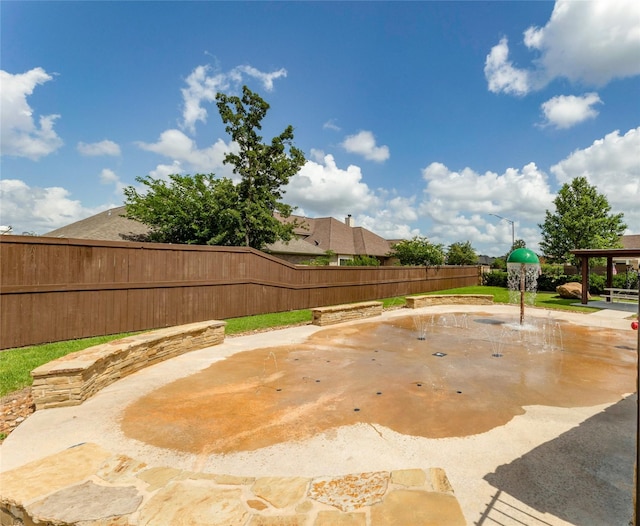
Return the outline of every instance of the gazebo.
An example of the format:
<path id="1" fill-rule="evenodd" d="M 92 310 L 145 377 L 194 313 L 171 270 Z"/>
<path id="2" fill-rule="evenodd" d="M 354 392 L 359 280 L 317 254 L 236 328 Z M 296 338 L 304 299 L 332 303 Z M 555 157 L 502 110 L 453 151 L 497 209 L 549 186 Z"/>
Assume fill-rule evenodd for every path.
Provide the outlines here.
<path id="1" fill-rule="evenodd" d="M 606 287 L 611 288 L 613 277 L 613 259 L 633 259 L 640 258 L 640 248 L 621 248 L 617 249 L 576 249 L 569 251 L 574 255 L 581 258 L 582 280 L 582 293 L 581 304 L 588 304 L 589 272 L 589 258 L 593 257 L 606 258 L 607 263 L 606 268 Z"/>

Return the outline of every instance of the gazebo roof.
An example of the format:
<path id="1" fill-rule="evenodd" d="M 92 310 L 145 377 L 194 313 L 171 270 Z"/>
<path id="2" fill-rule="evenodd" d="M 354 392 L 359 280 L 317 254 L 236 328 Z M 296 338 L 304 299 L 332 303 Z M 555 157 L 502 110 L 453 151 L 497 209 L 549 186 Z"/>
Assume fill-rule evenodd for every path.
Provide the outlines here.
<path id="1" fill-rule="evenodd" d="M 619 258 L 636 257 L 640 256 L 640 248 L 610 248 L 606 249 L 574 249 L 570 251 L 573 254 L 580 257 L 606 257 Z"/>

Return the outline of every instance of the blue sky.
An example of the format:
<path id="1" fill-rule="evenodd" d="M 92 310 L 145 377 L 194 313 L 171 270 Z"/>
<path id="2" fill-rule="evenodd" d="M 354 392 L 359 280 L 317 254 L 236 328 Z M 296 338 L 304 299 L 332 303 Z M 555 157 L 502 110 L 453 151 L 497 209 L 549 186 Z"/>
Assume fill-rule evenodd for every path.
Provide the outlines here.
<path id="1" fill-rule="evenodd" d="M 2 97 L 0 225 L 11 225 L 14 233 L 43 233 L 123 203 L 122 189 L 140 176 L 164 177 L 171 172 L 233 175 L 221 162 L 231 145 L 215 106 L 215 92 L 238 94 L 245 83 L 272 106 L 262 129 L 267 141 L 290 124 L 295 128 L 295 145 L 304 151 L 308 162 L 289 183 L 284 200 L 309 217 L 354 217 L 356 223 L 390 239 L 421 235 L 443 245 L 469 240 L 480 254 L 503 255 L 511 245 L 511 223 L 490 214 L 514 221 L 515 235 L 537 250 L 541 224 L 561 185 L 583 175 L 607 197 L 614 213 L 623 212 L 630 234 L 640 231 L 640 3 L 629 0 L 581 2 L 0 2 Z"/>

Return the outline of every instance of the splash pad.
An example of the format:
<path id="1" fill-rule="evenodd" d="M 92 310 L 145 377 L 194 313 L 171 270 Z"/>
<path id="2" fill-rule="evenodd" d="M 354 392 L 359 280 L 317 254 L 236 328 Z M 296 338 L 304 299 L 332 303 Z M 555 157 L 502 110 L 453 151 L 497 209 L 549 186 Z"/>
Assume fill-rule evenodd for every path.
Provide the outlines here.
<path id="1" fill-rule="evenodd" d="M 546 327 L 538 331 L 519 328 L 517 308 L 509 305 L 438 306 L 385 312 L 377 321 L 352 322 L 327 329 L 305 326 L 227 339 L 223 344 L 187 353 L 129 376 L 109 386 L 79 406 L 37 411 L 11 434 L 2 445 L 3 471 L 67 451 L 71 454 L 92 443 L 115 454 L 113 465 L 128 488 L 135 469 L 142 469 L 160 479 L 154 490 L 172 496 L 179 487 L 207 485 L 220 473 L 225 484 L 275 477 L 288 480 L 377 472 L 397 473 L 443 468 L 469 525 L 483 517 L 504 523 L 505 514 L 527 524 L 535 519 L 551 525 L 629 523 L 635 436 L 635 352 L 635 335 L 625 318 L 528 309 L 526 325 Z M 157 420 L 153 427 L 129 426 L 152 410 Z M 221 440 L 217 426 L 226 426 L 239 440 Z M 304 385 L 311 390 L 302 404 L 291 394 Z M 286 373 L 290 361 L 311 369 L 312 374 L 293 369 Z M 176 493 L 180 513 L 186 513 L 184 494 Z M 124 457 L 136 459 L 140 464 L 123 464 Z M 316 374 L 323 359 L 327 374 Z M 420 326 L 425 329 L 425 340 L 418 340 Z M 571 348 L 575 336 L 584 340 Z M 244 359 L 253 369 L 238 366 Z M 139 404 L 146 398 L 157 406 Z M 519 348 L 511 340 L 525 340 Z M 232 410 L 249 419 L 246 424 Z M 281 509 L 288 516 L 298 511 Z M 72 467 L 64 463 L 62 474 Z"/>
<path id="2" fill-rule="evenodd" d="M 301 342 L 268 347 L 235 354 L 191 376 L 177 380 L 137 400 L 124 411 L 120 427 L 126 436 L 155 447 L 195 454 L 230 454 L 312 439 L 347 426 L 362 425 L 385 427 L 403 435 L 432 439 L 470 436 L 487 432 L 524 413 L 527 406 L 578 407 L 618 401 L 622 393 L 633 392 L 633 357 L 630 353 L 632 342 L 612 347 L 611 341 L 622 341 L 616 331 L 587 327 L 554 319 L 551 314 L 531 318 L 526 324 L 517 323 L 513 316 L 500 316 L 485 312 L 451 312 L 431 315 L 427 311 L 419 313 L 403 313 L 384 321 L 352 323 L 319 330 Z"/>

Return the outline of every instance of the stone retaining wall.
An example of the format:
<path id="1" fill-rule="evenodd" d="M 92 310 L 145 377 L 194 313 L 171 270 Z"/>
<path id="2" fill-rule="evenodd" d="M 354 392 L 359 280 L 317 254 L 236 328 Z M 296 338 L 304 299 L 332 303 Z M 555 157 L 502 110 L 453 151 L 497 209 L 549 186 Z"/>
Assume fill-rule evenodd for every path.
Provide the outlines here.
<path id="1" fill-rule="evenodd" d="M 376 301 L 365 302 L 321 307 L 311 309 L 313 316 L 313 325 L 322 326 L 367 318 L 381 315 L 383 308 L 382 302 Z"/>
<path id="2" fill-rule="evenodd" d="M 476 305 L 493 304 L 493 295 L 473 294 L 461 294 L 459 295 L 432 295 L 412 296 L 406 297 L 406 304 L 407 308 L 415 309 L 429 306 L 440 305 L 463 304 L 471 304 Z"/>
<path id="3" fill-rule="evenodd" d="M 41 366 L 31 372 L 33 379 L 32 394 L 37 410 L 47 408 L 78 405 L 112 383 L 141 369 L 187 352 L 222 343 L 224 339 L 224 330 L 226 323 L 221 321 L 205 321 L 162 329 L 117 340 L 72 353 Z"/>

